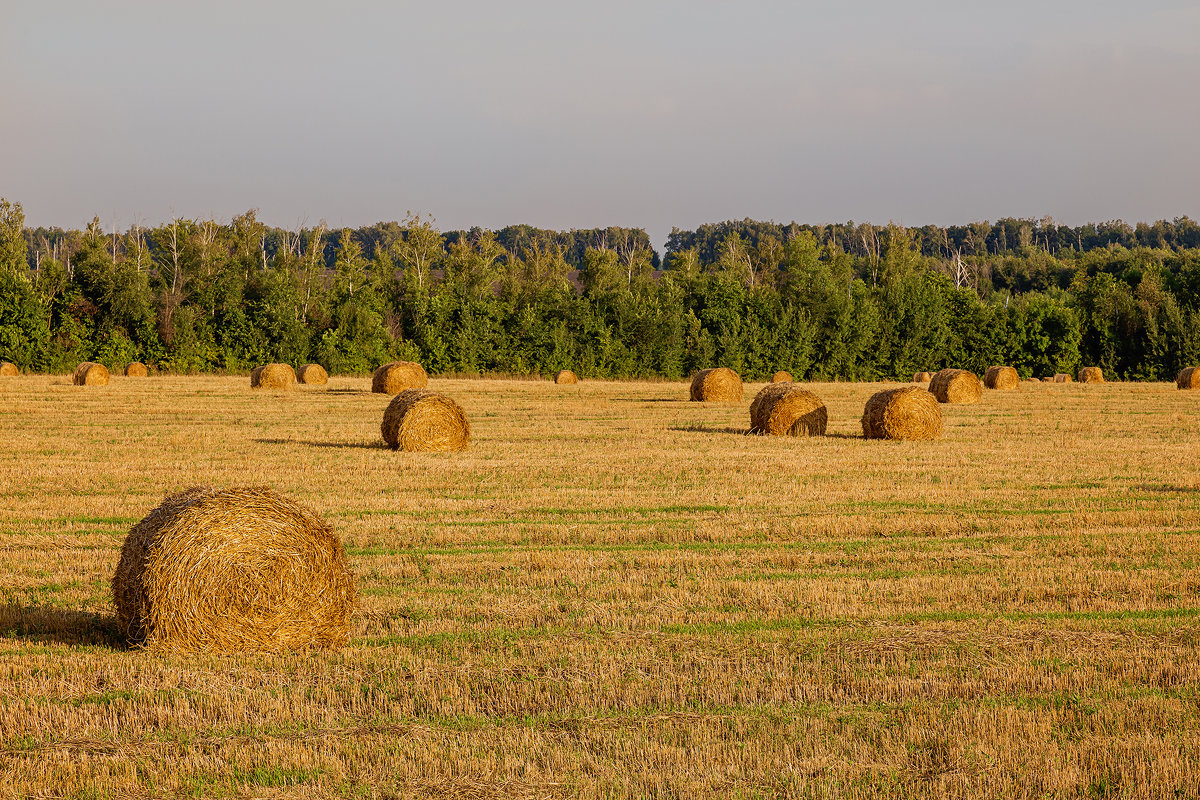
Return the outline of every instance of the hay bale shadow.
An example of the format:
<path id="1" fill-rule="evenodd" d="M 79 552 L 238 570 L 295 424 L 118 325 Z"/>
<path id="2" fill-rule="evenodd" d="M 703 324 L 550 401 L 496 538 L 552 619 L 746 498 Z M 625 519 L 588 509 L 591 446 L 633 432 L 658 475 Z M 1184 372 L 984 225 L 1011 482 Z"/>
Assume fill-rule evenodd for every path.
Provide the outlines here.
<path id="1" fill-rule="evenodd" d="M 262 444 L 288 444 L 319 448 L 385 450 L 390 448 L 384 441 L 370 442 L 356 441 L 350 442 L 316 441 L 275 438 L 258 438 L 251 441 Z"/>
<path id="2" fill-rule="evenodd" d="M 11 603 L 0 607 L 0 638 L 16 638 L 39 642 L 55 642 L 73 646 L 100 646 L 115 650 L 125 650 L 129 648 L 121 635 L 115 616 L 98 614 L 40 605 L 26 606 Z"/>
<path id="3" fill-rule="evenodd" d="M 700 425 L 687 425 L 685 426 L 674 426 L 668 427 L 669 431 L 689 433 L 699 433 L 710 434 L 714 433 L 731 434 L 742 436 L 748 435 L 754 432 L 743 428 L 710 426 Z"/>

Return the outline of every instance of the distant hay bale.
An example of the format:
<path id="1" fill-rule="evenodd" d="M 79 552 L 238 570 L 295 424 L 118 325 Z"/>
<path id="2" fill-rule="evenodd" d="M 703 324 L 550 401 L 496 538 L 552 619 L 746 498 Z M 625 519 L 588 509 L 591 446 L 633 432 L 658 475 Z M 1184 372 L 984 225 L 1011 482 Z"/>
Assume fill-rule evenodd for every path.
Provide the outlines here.
<path id="1" fill-rule="evenodd" d="M 296 374 L 290 365 L 278 363 L 272 363 L 255 368 L 251 374 L 251 388 L 280 389 L 290 389 L 296 382 Z"/>
<path id="2" fill-rule="evenodd" d="M 1058 383 L 1069 383 L 1074 382 L 1072 376 L 1066 373 L 1058 373 L 1053 377 L 1053 382 Z"/>
<path id="3" fill-rule="evenodd" d="M 743 398 L 744 390 L 742 382 L 737 373 L 730 369 L 722 367 L 701 370 L 693 378 L 690 388 L 690 400 L 705 402 L 740 402 Z"/>
<path id="4" fill-rule="evenodd" d="M 297 374 L 299 383 L 309 385 L 324 385 L 328 383 L 328 375 L 325 369 L 321 365 L 315 364 L 307 364 L 302 367 Z"/>
<path id="5" fill-rule="evenodd" d="M 941 438 L 943 430 L 942 413 L 937 399 L 930 391 L 917 387 L 901 387 L 879 392 L 872 396 L 865 405 L 862 421 L 863 434 L 867 439 L 922 440 Z"/>
<path id="6" fill-rule="evenodd" d="M 771 380 L 772 383 L 791 383 L 794 379 L 790 372 L 782 370 L 774 373 Z"/>
<path id="7" fill-rule="evenodd" d="M 1187 367 L 1178 374 L 1176 382 L 1179 389 L 1200 389 L 1200 367 Z"/>
<path id="8" fill-rule="evenodd" d="M 918 372 L 913 375 L 913 382 L 917 383 L 920 382 L 928 383 L 932 378 L 934 374 L 926 371 L 924 372 Z"/>
<path id="9" fill-rule="evenodd" d="M 1084 367 L 1079 370 L 1078 375 L 1078 381 L 1081 383 L 1100 383 L 1105 381 L 1101 368 L 1092 366 L 1094 367 Z"/>
<path id="10" fill-rule="evenodd" d="M 372 380 L 372 392 L 396 395 L 408 389 L 423 388 L 428 385 L 428 377 L 422 366 L 418 363 L 406 361 L 397 361 L 381 366 L 374 372 Z"/>
<path id="11" fill-rule="evenodd" d="M 929 390 L 936 398 L 939 403 L 969 404 L 978 402 L 982 395 L 982 386 L 977 376 L 967 370 L 953 369 L 943 369 L 932 376 Z"/>
<path id="12" fill-rule="evenodd" d="M 1041 379 L 1042 382 L 1052 383 L 1057 381 L 1056 380 L 1055 376 L 1046 376 Z"/>
<path id="13" fill-rule="evenodd" d="M 987 388 L 995 390 L 1009 390 L 1019 388 L 1020 378 L 1016 370 L 1009 366 L 992 366 L 985 372 L 984 384 Z"/>
<path id="14" fill-rule="evenodd" d="M 104 365 L 92 362 L 81 362 L 73 374 L 73 381 L 75 385 L 98 386 L 108 385 L 110 378 L 110 373 Z"/>
<path id="15" fill-rule="evenodd" d="M 148 377 L 148 369 L 145 364 L 136 361 L 128 363 L 124 371 L 124 375 L 127 377 Z"/>
<path id="16" fill-rule="evenodd" d="M 572 370 L 559 370 L 554 377 L 554 384 L 577 384 L 579 380 L 577 375 Z"/>
<path id="17" fill-rule="evenodd" d="M 385 411 L 382 422 L 381 431 L 384 441 L 392 448 L 411 452 L 442 452 L 464 450 L 468 446 L 470 435 L 470 426 L 465 414 L 460 406 L 450 398 L 427 389 L 407 389 L 394 397 Z"/>
<path id="18" fill-rule="evenodd" d="M 19 368 L 14 364 L 10 362 L 0 362 L 0 376 L 7 377 L 18 376 L 20 373 Z"/>
<path id="19" fill-rule="evenodd" d="M 750 407 L 751 432 L 779 436 L 802 436 L 825 435 L 828 417 L 825 405 L 816 395 L 791 382 L 770 383 L 757 393 Z"/>
<path id="20" fill-rule="evenodd" d="M 266 488 L 194 488 L 169 496 L 128 533 L 111 583 L 120 631 L 132 643 L 195 651 L 284 651 L 334 647 L 347 643 L 356 593 L 341 543 L 318 514 Z"/>

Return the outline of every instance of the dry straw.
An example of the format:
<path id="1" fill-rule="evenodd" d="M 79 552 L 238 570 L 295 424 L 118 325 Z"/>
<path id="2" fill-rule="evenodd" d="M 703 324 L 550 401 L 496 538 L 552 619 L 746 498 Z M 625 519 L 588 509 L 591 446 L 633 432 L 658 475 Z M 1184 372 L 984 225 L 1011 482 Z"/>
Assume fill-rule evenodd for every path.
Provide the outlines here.
<path id="1" fill-rule="evenodd" d="M 987 388 L 997 390 L 1007 390 L 1018 389 L 1020 384 L 1020 376 L 1014 368 L 1007 366 L 991 366 L 986 372 L 984 378 L 984 384 Z"/>
<path id="2" fill-rule="evenodd" d="M 7 377 L 18 376 L 20 372 L 17 366 L 10 362 L 0 362 L 0 376 Z"/>
<path id="3" fill-rule="evenodd" d="M 407 389 L 393 398 L 384 413 L 381 428 L 383 438 L 392 448 L 413 452 L 440 452 L 465 450 L 469 442 L 470 434 L 469 423 L 461 407 L 451 398 L 426 389 Z"/>
<path id="4" fill-rule="evenodd" d="M 107 385 L 110 380 L 110 373 L 104 365 L 92 362 L 81 362 L 73 374 L 74 385 L 97 386 Z"/>
<path id="5" fill-rule="evenodd" d="M 372 392 L 395 395 L 408 389 L 423 388 L 428 385 L 428 377 L 422 366 L 418 363 L 406 361 L 398 361 L 381 366 L 374 372 L 372 380 Z"/>
<path id="6" fill-rule="evenodd" d="M 722 367 L 700 370 L 693 378 L 690 388 L 690 400 L 708 402 L 740 402 L 743 398 L 744 391 L 742 382 L 737 373 L 730 369 Z"/>
<path id="7" fill-rule="evenodd" d="M 1074 381 L 1071 375 L 1066 373 L 1058 373 L 1053 377 L 1053 382 L 1058 383 L 1070 383 Z"/>
<path id="8" fill-rule="evenodd" d="M 1081 383 L 1100 383 L 1105 381 L 1101 368 L 1097 367 L 1082 367 L 1078 373 L 1078 381 Z"/>
<path id="9" fill-rule="evenodd" d="M 828 420 L 827 409 L 818 396 L 790 382 L 770 383 L 757 393 L 750 407 L 751 432 L 779 436 L 809 436 L 825 434 Z"/>
<path id="10" fill-rule="evenodd" d="M 1200 367 L 1187 367 L 1178 374 L 1176 382 L 1179 389 L 1200 389 Z"/>
<path id="11" fill-rule="evenodd" d="M 131 643 L 194 651 L 281 651 L 339 646 L 347 642 L 356 593 L 341 543 L 318 514 L 265 488 L 193 488 L 168 497 L 129 532 L 111 585 L 120 629 Z"/>
<path id="12" fill-rule="evenodd" d="M 931 392 L 918 387 L 902 387 L 879 392 L 872 396 L 865 405 L 862 420 L 863 435 L 869 439 L 936 439 L 941 437 L 943 429 L 942 414 L 937 400 Z"/>
<path id="13" fill-rule="evenodd" d="M 145 364 L 138 362 L 130 362 L 126 367 L 123 374 L 127 377 L 148 377 L 148 369 Z"/>
<path id="14" fill-rule="evenodd" d="M 982 395 L 982 386 L 977 376 L 968 371 L 956 369 L 944 369 L 934 374 L 931 379 L 929 390 L 940 403 L 969 404 L 978 402 Z"/>
<path id="15" fill-rule="evenodd" d="M 299 383 L 309 385 L 324 385 L 328 383 L 328 375 L 325 369 L 321 365 L 315 364 L 307 364 L 301 367 L 297 375 Z"/>
<path id="16" fill-rule="evenodd" d="M 554 382 L 557 384 L 574 384 L 578 383 L 578 377 L 572 370 L 561 370 L 554 376 Z"/>
<path id="17" fill-rule="evenodd" d="M 791 383 L 794 379 L 790 372 L 781 370 L 774 373 L 771 380 L 772 383 Z"/>
<path id="18" fill-rule="evenodd" d="M 926 383 L 932 379 L 934 373 L 926 372 L 918 372 L 913 375 L 913 382 Z"/>
<path id="19" fill-rule="evenodd" d="M 296 374 L 290 365 L 277 363 L 272 363 L 255 368 L 251 374 L 251 388 L 278 389 L 289 389 L 296 383 Z"/>

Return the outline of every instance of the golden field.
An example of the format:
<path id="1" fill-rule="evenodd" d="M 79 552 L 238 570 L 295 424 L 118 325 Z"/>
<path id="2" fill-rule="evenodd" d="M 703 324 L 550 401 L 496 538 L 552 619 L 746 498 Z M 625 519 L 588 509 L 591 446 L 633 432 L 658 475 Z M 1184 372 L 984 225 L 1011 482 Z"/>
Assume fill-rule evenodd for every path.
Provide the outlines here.
<path id="1" fill-rule="evenodd" d="M 829 406 L 829 437 L 802 439 L 744 436 L 755 383 L 736 406 L 688 403 L 688 384 L 432 379 L 429 387 L 458 399 L 472 421 L 472 443 L 464 454 L 405 454 L 384 449 L 378 426 L 390 396 L 369 394 L 369 378 L 333 378 L 327 387 L 251 391 L 247 377 L 114 377 L 107 387 L 72 387 L 69 376 L 0 378 L 0 797 L 33 797 L 1147 797 L 1200 797 L 1200 395 L 1165 384 L 1023 384 L 1020 392 L 987 392 L 978 406 L 943 406 L 947 431 L 942 441 L 900 443 L 862 440 L 859 420 L 867 397 L 890 384 L 808 384 Z M 168 493 L 193 485 L 267 485 L 321 512 L 340 535 L 359 582 L 361 606 L 351 644 L 342 650 L 288 655 L 201 655 L 124 649 L 116 638 L 109 584 L 125 533 Z"/>

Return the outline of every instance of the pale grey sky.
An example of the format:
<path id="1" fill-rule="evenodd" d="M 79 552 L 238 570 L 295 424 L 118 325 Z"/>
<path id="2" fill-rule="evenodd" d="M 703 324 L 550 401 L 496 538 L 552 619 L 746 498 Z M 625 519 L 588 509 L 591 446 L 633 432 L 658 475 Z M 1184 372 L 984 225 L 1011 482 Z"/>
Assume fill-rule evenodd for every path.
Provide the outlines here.
<path id="1" fill-rule="evenodd" d="M 1161 0 L 1005 2 L 626 2 L 338 2 L 208 0 L 202 3 L 0 0 L 0 194 L 24 204 L 29 224 L 80 227 L 98 213 L 106 225 L 156 224 L 172 215 L 227 218 L 253 207 L 271 224 L 359 225 L 404 217 L 406 209 L 434 214 L 443 229 L 525 223 L 556 229 L 613 225 L 646 227 L 659 248 L 670 229 L 735 218 L 952 224 L 1008 216 L 1052 216 L 1068 223 L 1200 216 L 1200 3 Z"/>

